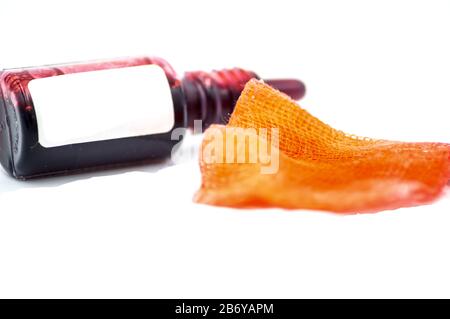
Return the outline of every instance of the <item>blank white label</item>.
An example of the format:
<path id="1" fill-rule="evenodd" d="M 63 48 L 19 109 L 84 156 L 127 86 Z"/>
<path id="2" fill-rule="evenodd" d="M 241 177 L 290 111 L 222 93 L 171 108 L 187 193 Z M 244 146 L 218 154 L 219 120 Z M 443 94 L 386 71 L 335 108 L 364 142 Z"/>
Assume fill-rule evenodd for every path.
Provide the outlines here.
<path id="1" fill-rule="evenodd" d="M 32 98 L 37 119 L 39 142 L 43 147 L 52 147 L 78 143 L 162 133 L 170 131 L 174 124 L 174 107 L 170 87 L 164 71 L 158 65 L 144 65 L 138 66 L 61 75 L 45 78 L 31 80 L 28 85 Z"/>

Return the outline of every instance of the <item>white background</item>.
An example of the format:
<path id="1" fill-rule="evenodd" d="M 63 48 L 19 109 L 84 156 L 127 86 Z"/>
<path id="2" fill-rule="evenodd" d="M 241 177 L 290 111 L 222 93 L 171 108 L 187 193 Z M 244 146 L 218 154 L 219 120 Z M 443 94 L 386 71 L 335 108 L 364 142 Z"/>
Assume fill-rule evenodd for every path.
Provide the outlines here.
<path id="1" fill-rule="evenodd" d="M 450 297 L 450 199 L 448 194 L 432 205 L 345 217 L 320 212 L 271 210 L 235 210 L 193 204 L 192 198 L 200 179 L 196 161 L 179 165 L 166 164 L 97 173 L 19 182 L 0 173 L 0 297 L 368 297 Z M 239 66 L 257 71 L 263 77 L 289 76 L 303 78 L 309 91 L 300 105 L 334 127 L 359 135 L 400 140 L 450 142 L 449 117 L 450 97 L 450 1 L 348 1 L 79 1 L 0 1 L 0 65 L 4 68 L 143 54 L 165 57 L 178 71 Z"/>

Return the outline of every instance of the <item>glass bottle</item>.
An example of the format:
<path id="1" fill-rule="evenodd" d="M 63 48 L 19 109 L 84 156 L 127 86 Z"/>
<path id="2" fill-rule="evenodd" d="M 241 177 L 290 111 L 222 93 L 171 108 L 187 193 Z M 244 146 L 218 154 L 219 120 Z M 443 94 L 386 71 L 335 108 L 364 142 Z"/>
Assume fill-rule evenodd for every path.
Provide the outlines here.
<path id="1" fill-rule="evenodd" d="M 179 127 L 192 128 L 195 120 L 201 120 L 204 128 L 213 123 L 224 123 L 231 113 L 238 97 L 247 81 L 258 76 L 253 72 L 238 68 L 208 72 L 188 72 L 180 80 L 169 64 L 164 59 L 153 57 L 134 57 L 117 59 L 4 70 L 0 72 L 0 161 L 4 169 L 13 177 L 24 179 L 46 175 L 70 173 L 85 170 L 96 169 L 158 161 L 169 157 L 172 149 L 179 141 L 170 139 L 172 131 Z M 305 94 L 304 83 L 293 79 L 265 81 L 297 100 Z"/>

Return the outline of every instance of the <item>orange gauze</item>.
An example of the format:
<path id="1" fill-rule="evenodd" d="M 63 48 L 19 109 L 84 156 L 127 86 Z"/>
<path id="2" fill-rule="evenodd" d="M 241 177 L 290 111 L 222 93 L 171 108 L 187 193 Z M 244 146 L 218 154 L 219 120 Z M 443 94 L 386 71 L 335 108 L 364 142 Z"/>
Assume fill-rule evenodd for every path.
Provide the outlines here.
<path id="1" fill-rule="evenodd" d="M 247 84 L 238 101 L 227 126 L 213 125 L 205 133 L 200 153 L 200 165 L 203 183 L 193 199 L 199 203 L 240 208 L 259 207 L 277 207 L 293 209 L 313 209 L 352 213 L 377 211 L 427 203 L 437 198 L 443 191 L 450 177 L 450 145 L 442 143 L 408 143 L 355 137 L 334 129 L 319 120 L 300 107 L 286 95 L 257 80 L 251 80 Z M 262 149 L 271 151 L 266 154 L 277 155 L 277 166 L 268 164 L 267 157 L 260 156 Z M 259 147 L 250 147 L 256 140 Z M 272 127 L 279 130 L 272 132 Z"/>

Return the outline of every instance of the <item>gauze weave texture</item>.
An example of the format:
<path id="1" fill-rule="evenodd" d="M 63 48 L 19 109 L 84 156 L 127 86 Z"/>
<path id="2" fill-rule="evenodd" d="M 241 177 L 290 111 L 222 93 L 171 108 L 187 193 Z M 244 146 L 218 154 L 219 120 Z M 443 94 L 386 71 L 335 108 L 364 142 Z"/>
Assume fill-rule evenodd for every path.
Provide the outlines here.
<path id="1" fill-rule="evenodd" d="M 193 199 L 199 203 L 240 208 L 261 207 L 278 207 L 292 209 L 311 209 L 350 213 L 370 212 L 428 203 L 441 195 L 450 177 L 450 145 L 442 143 L 409 143 L 356 137 L 334 129 L 308 113 L 287 96 L 260 81 L 252 80 L 247 84 L 238 101 L 227 126 L 217 125 L 211 126 L 205 133 L 200 153 L 200 165 L 203 183 Z M 230 143 L 230 132 L 236 136 L 244 134 L 242 128 L 253 128 L 255 133 L 246 132 L 245 140 L 257 139 L 262 146 L 271 144 L 271 128 L 278 128 L 278 146 L 275 142 L 269 150 L 279 152 L 279 166 L 276 172 L 263 174 L 261 169 L 268 165 L 260 160 L 250 163 L 227 163 L 225 159 L 232 151 L 237 155 L 245 155 L 246 159 L 258 157 L 255 148 L 249 147 L 249 143 L 238 145 L 237 139 Z M 215 161 L 204 154 L 213 154 L 211 143 L 223 137 L 223 153 L 215 151 Z M 268 129 L 266 136 L 258 133 L 260 128 Z"/>

